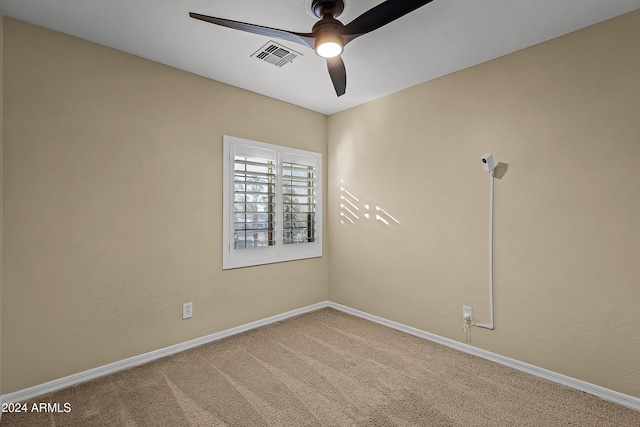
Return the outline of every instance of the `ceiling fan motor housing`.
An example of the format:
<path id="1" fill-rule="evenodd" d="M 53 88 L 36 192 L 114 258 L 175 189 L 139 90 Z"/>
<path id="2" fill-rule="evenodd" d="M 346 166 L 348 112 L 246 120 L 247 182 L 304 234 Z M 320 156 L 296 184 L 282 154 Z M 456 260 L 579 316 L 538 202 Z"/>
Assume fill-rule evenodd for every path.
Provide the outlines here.
<path id="1" fill-rule="evenodd" d="M 335 18 L 343 12 L 344 8 L 344 2 L 341 0 L 313 0 L 311 7 L 315 16 L 322 19 L 325 15 L 329 14 Z"/>
<path id="2" fill-rule="evenodd" d="M 330 16 L 326 16 L 321 20 L 317 22 L 312 29 L 312 34 L 317 37 L 323 34 L 332 33 L 337 35 L 341 35 L 341 29 L 345 27 L 341 22 Z"/>
<path id="3" fill-rule="evenodd" d="M 342 23 L 329 15 L 327 15 L 315 24 L 312 30 L 315 42 L 314 48 L 319 55 L 325 57 L 332 57 L 341 53 L 345 43 L 342 34 L 342 30 L 344 27 Z M 333 52 L 326 51 L 326 47 L 332 44 L 334 47 L 329 49 Z M 320 47 L 324 44 L 325 50 Z"/>

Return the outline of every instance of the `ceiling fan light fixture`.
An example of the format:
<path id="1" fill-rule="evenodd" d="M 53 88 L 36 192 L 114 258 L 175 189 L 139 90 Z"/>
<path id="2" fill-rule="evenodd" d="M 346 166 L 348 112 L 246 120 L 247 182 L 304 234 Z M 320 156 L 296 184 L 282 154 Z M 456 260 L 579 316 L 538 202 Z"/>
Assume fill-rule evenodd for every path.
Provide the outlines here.
<path id="1" fill-rule="evenodd" d="M 330 40 L 320 42 L 316 46 L 316 53 L 320 56 L 327 58 L 331 58 L 337 56 L 341 54 L 343 50 L 342 44 L 336 41 Z"/>

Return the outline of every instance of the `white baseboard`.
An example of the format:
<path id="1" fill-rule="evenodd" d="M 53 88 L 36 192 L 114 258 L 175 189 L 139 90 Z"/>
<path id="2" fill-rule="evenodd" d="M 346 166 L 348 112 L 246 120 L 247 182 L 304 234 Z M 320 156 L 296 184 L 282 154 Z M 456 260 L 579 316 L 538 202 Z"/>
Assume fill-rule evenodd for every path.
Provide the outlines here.
<path id="1" fill-rule="evenodd" d="M 409 334 L 435 342 L 472 355 L 477 356 L 520 371 L 555 382 L 574 389 L 585 392 L 603 399 L 640 412 L 640 399 L 580 380 L 551 371 L 513 359 L 430 333 L 399 323 L 366 313 L 337 303 L 329 302 L 328 306 L 337 310 L 378 323 Z"/>
<path id="2" fill-rule="evenodd" d="M 65 377 L 21 390 L 0 396 L 0 402 L 11 403 L 23 402 L 29 399 L 91 380 L 161 358 L 231 336 L 309 312 L 327 307 L 329 302 L 325 301 L 298 309 L 229 329 L 216 333 L 143 354 Z"/>
<path id="3" fill-rule="evenodd" d="M 328 307 L 425 339 L 513 368 L 517 370 L 573 388 L 640 412 L 640 399 L 522 362 L 433 334 L 396 322 L 373 315 L 339 304 L 325 301 L 298 309 L 202 337 L 109 364 L 21 390 L 0 396 L 0 402 L 11 403 L 21 402 L 48 393 L 68 387 L 145 363 L 221 339 L 296 316 L 323 308 Z"/>

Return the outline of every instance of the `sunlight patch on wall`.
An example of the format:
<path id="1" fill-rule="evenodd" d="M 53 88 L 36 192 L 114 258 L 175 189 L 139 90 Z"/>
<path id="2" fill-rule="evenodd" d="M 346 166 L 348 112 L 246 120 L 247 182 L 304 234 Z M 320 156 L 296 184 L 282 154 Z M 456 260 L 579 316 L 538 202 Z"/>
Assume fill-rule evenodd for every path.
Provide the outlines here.
<path id="1" fill-rule="evenodd" d="M 377 220 L 381 221 L 387 225 L 390 225 L 390 221 L 397 223 L 395 224 L 400 224 L 400 222 L 390 214 L 380 207 L 376 205 L 375 210 L 376 208 L 376 220 Z"/>
<path id="2" fill-rule="evenodd" d="M 374 220 L 386 225 L 401 224 L 395 217 L 379 206 L 367 203 L 362 203 L 358 197 L 357 197 L 344 186 L 344 180 L 341 180 L 340 193 L 340 208 L 341 224 L 354 224 L 358 221 L 367 220 Z"/>

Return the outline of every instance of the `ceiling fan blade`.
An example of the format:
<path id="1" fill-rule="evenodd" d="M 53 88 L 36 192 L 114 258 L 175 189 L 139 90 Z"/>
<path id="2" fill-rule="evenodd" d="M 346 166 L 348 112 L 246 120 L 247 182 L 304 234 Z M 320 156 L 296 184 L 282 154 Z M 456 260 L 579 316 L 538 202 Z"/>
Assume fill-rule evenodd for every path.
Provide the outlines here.
<path id="1" fill-rule="evenodd" d="M 315 46 L 315 39 L 311 33 L 299 33 L 252 24 L 204 15 L 192 12 L 190 12 L 189 16 L 196 19 L 222 26 L 242 31 L 289 41 L 301 44 L 309 47 L 313 49 Z"/>
<path id="2" fill-rule="evenodd" d="M 343 95 L 346 90 L 346 71 L 344 63 L 340 56 L 330 58 L 326 58 L 329 74 L 333 83 L 334 88 L 338 97 Z"/>
<path id="3" fill-rule="evenodd" d="M 345 26 L 342 33 L 345 40 L 345 44 L 360 36 L 373 31 L 429 3 L 434 0 L 387 0 L 382 3 L 365 12 Z"/>

